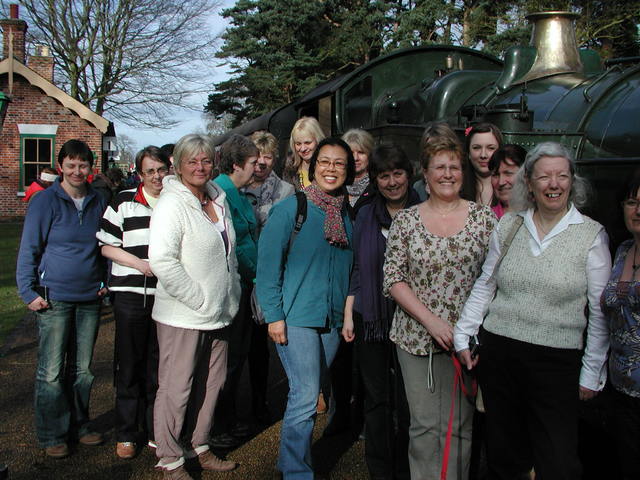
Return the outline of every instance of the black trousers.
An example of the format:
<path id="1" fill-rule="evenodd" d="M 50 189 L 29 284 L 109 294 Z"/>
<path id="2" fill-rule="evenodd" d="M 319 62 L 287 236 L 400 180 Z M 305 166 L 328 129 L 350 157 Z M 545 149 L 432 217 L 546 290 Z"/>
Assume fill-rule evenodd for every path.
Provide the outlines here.
<path id="1" fill-rule="evenodd" d="M 627 480 L 635 480 L 640 479 L 640 398 L 632 397 L 613 388 L 610 393 L 608 409 L 610 411 L 608 416 L 611 428 L 611 432 L 615 443 L 615 448 L 617 455 L 617 462 L 622 474 L 622 479 Z"/>
<path id="2" fill-rule="evenodd" d="M 236 401 L 238 388 L 244 365 L 249 353 L 254 322 L 251 316 L 250 299 L 251 287 L 242 283 L 242 289 L 238 312 L 234 318 L 232 324 L 225 328 L 224 338 L 228 341 L 227 362 L 227 370 L 225 382 L 216 407 L 214 429 L 218 433 L 227 431 L 236 425 L 238 419 Z"/>
<path id="3" fill-rule="evenodd" d="M 113 309 L 116 324 L 115 339 L 115 371 L 116 405 L 115 410 L 116 442 L 138 442 L 139 425 L 143 428 L 149 439 L 153 439 L 153 410 L 158 383 L 158 344 L 155 324 L 151 316 L 154 300 L 153 295 L 146 297 L 146 305 L 142 294 L 127 292 L 116 292 L 114 296 Z"/>
<path id="4" fill-rule="evenodd" d="M 397 361 L 395 345 L 389 340 L 381 342 L 365 342 L 363 320 L 358 313 L 354 311 L 355 356 L 362 378 L 364 389 L 365 455 L 368 470 L 371 478 L 388 479 L 409 479 L 408 447 L 409 439 L 408 431 L 410 422 L 409 413 L 401 372 Z"/>
<path id="5" fill-rule="evenodd" d="M 578 480 L 581 476 L 581 467 L 577 452 L 578 434 L 579 380 L 582 352 L 578 350 L 553 348 L 526 343 L 483 331 L 479 367 L 480 382 L 486 410 L 487 454 L 489 479 L 510 480 L 524 478 L 531 467 L 535 468 L 537 480 Z"/>
<path id="6" fill-rule="evenodd" d="M 268 325 L 258 325 L 254 323 L 252 327 L 251 341 L 248 360 L 252 400 L 252 409 L 253 413 L 256 417 L 260 417 L 266 413 L 266 396 L 268 380 L 269 366 L 268 329 Z"/>

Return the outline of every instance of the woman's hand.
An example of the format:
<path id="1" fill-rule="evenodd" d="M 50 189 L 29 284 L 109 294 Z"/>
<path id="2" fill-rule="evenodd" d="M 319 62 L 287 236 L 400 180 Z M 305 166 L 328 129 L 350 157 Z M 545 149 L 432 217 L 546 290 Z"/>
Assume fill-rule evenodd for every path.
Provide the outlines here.
<path id="1" fill-rule="evenodd" d="M 100 288 L 97 294 L 100 298 L 104 297 L 108 292 L 108 288 L 104 287 Z"/>
<path id="2" fill-rule="evenodd" d="M 139 259 L 136 263 L 135 267 L 139 272 L 148 277 L 150 277 L 154 276 L 153 272 L 152 272 L 150 267 L 149 262 L 141 259 Z"/>
<path id="3" fill-rule="evenodd" d="M 346 342 L 351 342 L 355 339 L 353 318 L 344 316 L 346 317 L 343 320 L 342 336 Z"/>
<path id="4" fill-rule="evenodd" d="M 592 390 L 585 387 L 579 386 L 579 396 L 580 400 L 586 401 L 595 398 L 595 396 L 597 396 L 599 392 L 597 391 Z"/>
<path id="5" fill-rule="evenodd" d="M 471 356 L 470 349 L 465 349 L 458 352 L 457 351 L 457 355 L 462 364 L 465 365 L 468 370 L 471 370 L 477 365 L 479 358 L 477 355 L 473 358 Z"/>
<path id="6" fill-rule="evenodd" d="M 287 344 L 286 324 L 284 320 L 281 320 L 268 324 L 268 332 L 270 337 L 276 344 L 285 345 Z"/>
<path id="7" fill-rule="evenodd" d="M 431 315 L 430 318 L 423 323 L 431 337 L 436 340 L 439 346 L 445 350 L 448 351 L 453 347 L 453 328 L 452 326 L 435 315 Z"/>
<path id="8" fill-rule="evenodd" d="M 28 309 L 36 312 L 42 310 L 49 308 L 49 303 L 45 300 L 40 296 L 39 296 L 27 305 Z"/>

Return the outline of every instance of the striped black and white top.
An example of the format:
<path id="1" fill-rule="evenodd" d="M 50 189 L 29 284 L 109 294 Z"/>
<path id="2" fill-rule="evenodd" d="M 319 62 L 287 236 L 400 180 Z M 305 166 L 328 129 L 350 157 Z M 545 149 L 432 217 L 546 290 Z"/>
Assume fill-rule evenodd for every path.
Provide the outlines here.
<path id="1" fill-rule="evenodd" d="M 106 210 L 101 221 L 99 230 L 96 235 L 100 246 L 108 245 L 123 249 L 141 259 L 148 261 L 149 226 L 152 210 L 145 198 L 140 185 L 137 189 L 124 190 L 118 194 Z M 113 291 L 123 291 L 149 295 L 154 295 L 157 280 L 156 276 L 146 277 L 136 269 L 112 262 L 111 273 L 109 281 L 109 289 Z"/>

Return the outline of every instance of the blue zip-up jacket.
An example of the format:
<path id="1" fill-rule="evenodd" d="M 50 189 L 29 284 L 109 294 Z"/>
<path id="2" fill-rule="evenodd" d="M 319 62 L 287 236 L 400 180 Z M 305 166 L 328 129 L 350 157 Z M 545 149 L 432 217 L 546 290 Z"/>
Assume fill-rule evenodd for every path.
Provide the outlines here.
<path id="1" fill-rule="evenodd" d="M 100 254 L 96 237 L 100 220 L 106 207 L 105 201 L 91 186 L 87 184 L 87 194 L 84 200 L 82 211 L 78 211 L 73 201 L 61 186 L 59 178 L 51 187 L 40 193 L 31 200 L 25 219 L 17 263 L 16 279 L 20 296 L 28 304 L 37 298 L 38 294 L 33 288 L 38 285 L 49 287 L 49 299 L 70 302 L 92 301 L 98 298 L 97 294 L 104 279 L 104 261 Z"/>
<path id="2" fill-rule="evenodd" d="M 348 293 L 350 274 L 353 260 L 352 239 L 352 224 L 346 211 L 342 214 L 350 246 L 346 248 L 331 246 L 324 237 L 324 227 L 325 213 L 312 202 L 307 201 L 307 217 L 291 248 L 287 253 L 290 237 L 294 227 L 297 201 L 294 195 L 274 205 L 259 239 L 256 286 L 258 299 L 267 323 L 285 320 L 288 325 L 303 327 L 327 327 L 336 328 L 342 326 L 345 300 Z"/>

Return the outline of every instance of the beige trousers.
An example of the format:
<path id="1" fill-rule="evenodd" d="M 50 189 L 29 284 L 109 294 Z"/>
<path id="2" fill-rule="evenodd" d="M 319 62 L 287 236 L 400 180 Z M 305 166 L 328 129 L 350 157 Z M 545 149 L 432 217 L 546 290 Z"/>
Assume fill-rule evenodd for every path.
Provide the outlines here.
<path id="1" fill-rule="evenodd" d="M 400 348 L 396 347 L 403 377 L 410 414 L 409 445 L 409 466 L 412 480 L 439 480 L 442 466 L 451 406 L 451 401 L 455 370 L 450 356 L 443 353 L 433 354 L 430 368 L 429 357 L 413 355 Z M 448 468 L 447 479 L 456 480 L 467 480 L 469 476 L 472 425 L 474 406 L 458 389 L 455 399 L 454 417 Z M 433 386 L 428 385 L 429 367 L 433 376 Z"/>
<path id="2" fill-rule="evenodd" d="M 222 339 L 221 330 L 205 331 L 178 328 L 156 323 L 159 349 L 158 389 L 154 409 L 154 432 L 157 445 L 156 454 L 160 461 L 159 465 L 172 469 L 183 463 L 184 452 L 180 442 L 180 436 L 184 425 L 186 437 L 191 439 L 192 448 L 201 447 L 197 453 L 206 450 L 213 419 L 214 409 L 226 375 L 227 353 L 227 342 Z"/>

